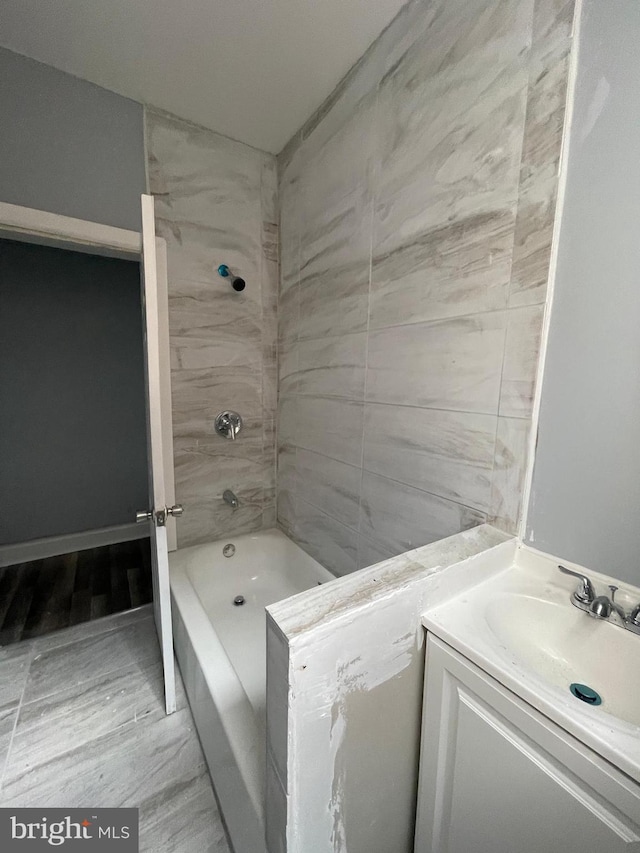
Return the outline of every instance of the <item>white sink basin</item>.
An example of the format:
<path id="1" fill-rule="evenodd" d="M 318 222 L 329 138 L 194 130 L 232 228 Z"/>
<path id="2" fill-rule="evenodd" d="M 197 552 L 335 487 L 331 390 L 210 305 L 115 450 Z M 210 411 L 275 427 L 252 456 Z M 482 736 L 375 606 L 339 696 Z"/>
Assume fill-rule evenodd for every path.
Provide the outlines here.
<path id="1" fill-rule="evenodd" d="M 601 710 L 640 727 L 640 705 L 635 687 L 640 683 L 640 636 L 604 621 L 592 618 L 568 602 L 560 603 L 518 593 L 502 593 L 486 604 L 485 615 L 488 626 L 505 648 L 548 682 L 568 692 L 571 683 L 577 682 L 586 685 L 599 693 L 602 699 Z M 580 699 L 573 697 L 580 704 Z"/>
<path id="2" fill-rule="evenodd" d="M 571 604 L 570 596 L 577 586 L 575 580 L 558 572 L 558 561 L 550 556 L 520 546 L 508 564 L 497 558 L 494 566 L 483 570 L 483 577 L 477 576 L 476 585 L 452 592 L 449 598 L 441 600 L 423 615 L 424 626 L 520 697 L 640 783 L 640 636 L 620 626 L 593 618 Z M 570 684 L 584 684 L 601 695 L 602 705 L 591 705 L 571 694 Z M 626 605 L 640 600 L 640 588 L 620 589 L 619 598 Z M 613 579 L 588 571 L 599 595 Z"/>

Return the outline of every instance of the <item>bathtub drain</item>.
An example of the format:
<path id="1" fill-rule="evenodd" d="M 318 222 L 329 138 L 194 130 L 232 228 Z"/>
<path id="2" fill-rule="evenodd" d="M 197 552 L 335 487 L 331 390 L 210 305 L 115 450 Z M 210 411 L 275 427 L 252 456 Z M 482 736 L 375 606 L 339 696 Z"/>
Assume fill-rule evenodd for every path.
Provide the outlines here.
<path id="1" fill-rule="evenodd" d="M 233 603 L 236 606 L 240 606 L 245 604 L 245 597 L 241 595 L 239 595 L 234 598 Z"/>

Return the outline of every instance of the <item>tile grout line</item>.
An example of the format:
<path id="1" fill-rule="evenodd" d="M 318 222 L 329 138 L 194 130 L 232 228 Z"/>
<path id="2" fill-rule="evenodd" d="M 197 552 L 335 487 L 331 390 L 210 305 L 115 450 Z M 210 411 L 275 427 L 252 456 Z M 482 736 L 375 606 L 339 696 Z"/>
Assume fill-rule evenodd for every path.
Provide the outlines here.
<path id="1" fill-rule="evenodd" d="M 363 401 L 362 416 L 360 467 L 360 481 L 358 499 L 358 509 L 356 551 L 356 569 L 360 569 L 360 543 L 363 508 L 363 502 L 362 498 L 364 481 L 366 426 L 366 411 L 364 407 L 367 397 L 367 384 L 369 372 L 369 355 L 371 324 L 371 299 L 373 268 L 375 213 L 378 179 L 379 181 L 378 154 L 378 145 L 377 134 L 380 108 L 380 83 L 378 82 L 375 93 L 375 103 L 373 109 L 370 158 L 371 157 L 370 169 L 372 170 L 371 179 L 371 192 L 369 222 L 369 249 L 368 270 L 367 317 L 364 362 Z"/>
<path id="2" fill-rule="evenodd" d="M 3 764 L 2 775 L 0 781 L 0 793 L 4 792 L 5 780 L 7 771 L 9 764 L 21 711 L 24 703 L 24 697 L 32 665 L 35 658 L 34 654 L 35 650 L 33 641 L 29 640 L 31 647 L 29 654 L 29 664 L 26 671 L 23 684 L 15 714 L 14 722 L 9 743 Z"/>
<path id="3" fill-rule="evenodd" d="M 373 326 L 370 330 L 371 334 L 376 334 L 396 329 L 401 329 L 448 323 L 491 315 L 506 314 L 514 313 L 518 311 L 524 311 L 538 307 L 544 307 L 545 301 L 511 306 L 506 301 L 503 307 L 465 313 L 448 315 L 411 322 L 396 323 L 383 326 Z M 347 335 L 368 334 L 366 327 L 342 334 L 328 334 L 320 336 L 299 337 L 299 343 L 319 342 L 328 339 L 340 339 Z M 506 282 L 504 289 L 508 289 L 510 282 Z"/>
<path id="4" fill-rule="evenodd" d="M 351 404 L 355 406 L 361 405 L 366 406 L 387 406 L 392 408 L 415 409 L 455 414 L 480 416 L 493 418 L 497 417 L 512 418 L 518 420 L 529 420 L 530 415 L 507 414 L 501 415 L 498 408 L 495 412 L 465 409 L 446 408 L 446 407 L 395 402 L 386 400 L 370 399 L 361 400 L 329 394 L 296 393 L 283 395 L 287 400 L 299 397 L 315 400 L 322 400 L 327 399 Z"/>

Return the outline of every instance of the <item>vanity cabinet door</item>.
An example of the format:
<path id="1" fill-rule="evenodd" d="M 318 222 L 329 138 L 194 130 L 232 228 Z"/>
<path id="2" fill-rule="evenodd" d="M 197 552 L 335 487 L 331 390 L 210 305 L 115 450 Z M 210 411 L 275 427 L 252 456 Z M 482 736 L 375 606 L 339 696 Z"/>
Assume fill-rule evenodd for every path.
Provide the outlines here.
<path id="1" fill-rule="evenodd" d="M 640 787 L 436 637 L 428 633 L 415 853 L 611 853 L 640 851 Z"/>

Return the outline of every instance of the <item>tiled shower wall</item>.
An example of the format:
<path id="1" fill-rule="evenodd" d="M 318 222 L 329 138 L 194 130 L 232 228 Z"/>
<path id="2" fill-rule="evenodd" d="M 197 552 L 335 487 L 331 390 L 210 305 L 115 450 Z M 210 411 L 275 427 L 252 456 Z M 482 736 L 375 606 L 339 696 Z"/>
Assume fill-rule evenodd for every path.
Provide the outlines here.
<path id="1" fill-rule="evenodd" d="M 157 233 L 166 239 L 168 250 L 169 310 L 176 497 L 186 509 L 178 525 L 178 545 L 183 546 L 275 525 L 275 440 L 277 299 L 278 277 L 276 158 L 166 114 L 146 110 L 146 131 L 150 189 L 156 200 Z M 244 418 L 244 429 L 235 442 L 220 438 L 214 433 L 215 414 L 227 409 L 237 410 Z M 222 262 L 247 281 L 246 290 L 237 294 L 216 270 Z M 235 491 L 241 505 L 235 511 L 221 500 L 225 488 Z"/>
<path id="2" fill-rule="evenodd" d="M 290 535 L 329 568 L 341 574 L 487 521 L 514 532 L 519 518 L 538 352 L 546 295 L 571 42 L 573 0 L 416 0 L 410 2 L 279 158 L 281 265 L 279 305 L 278 521 Z"/>

